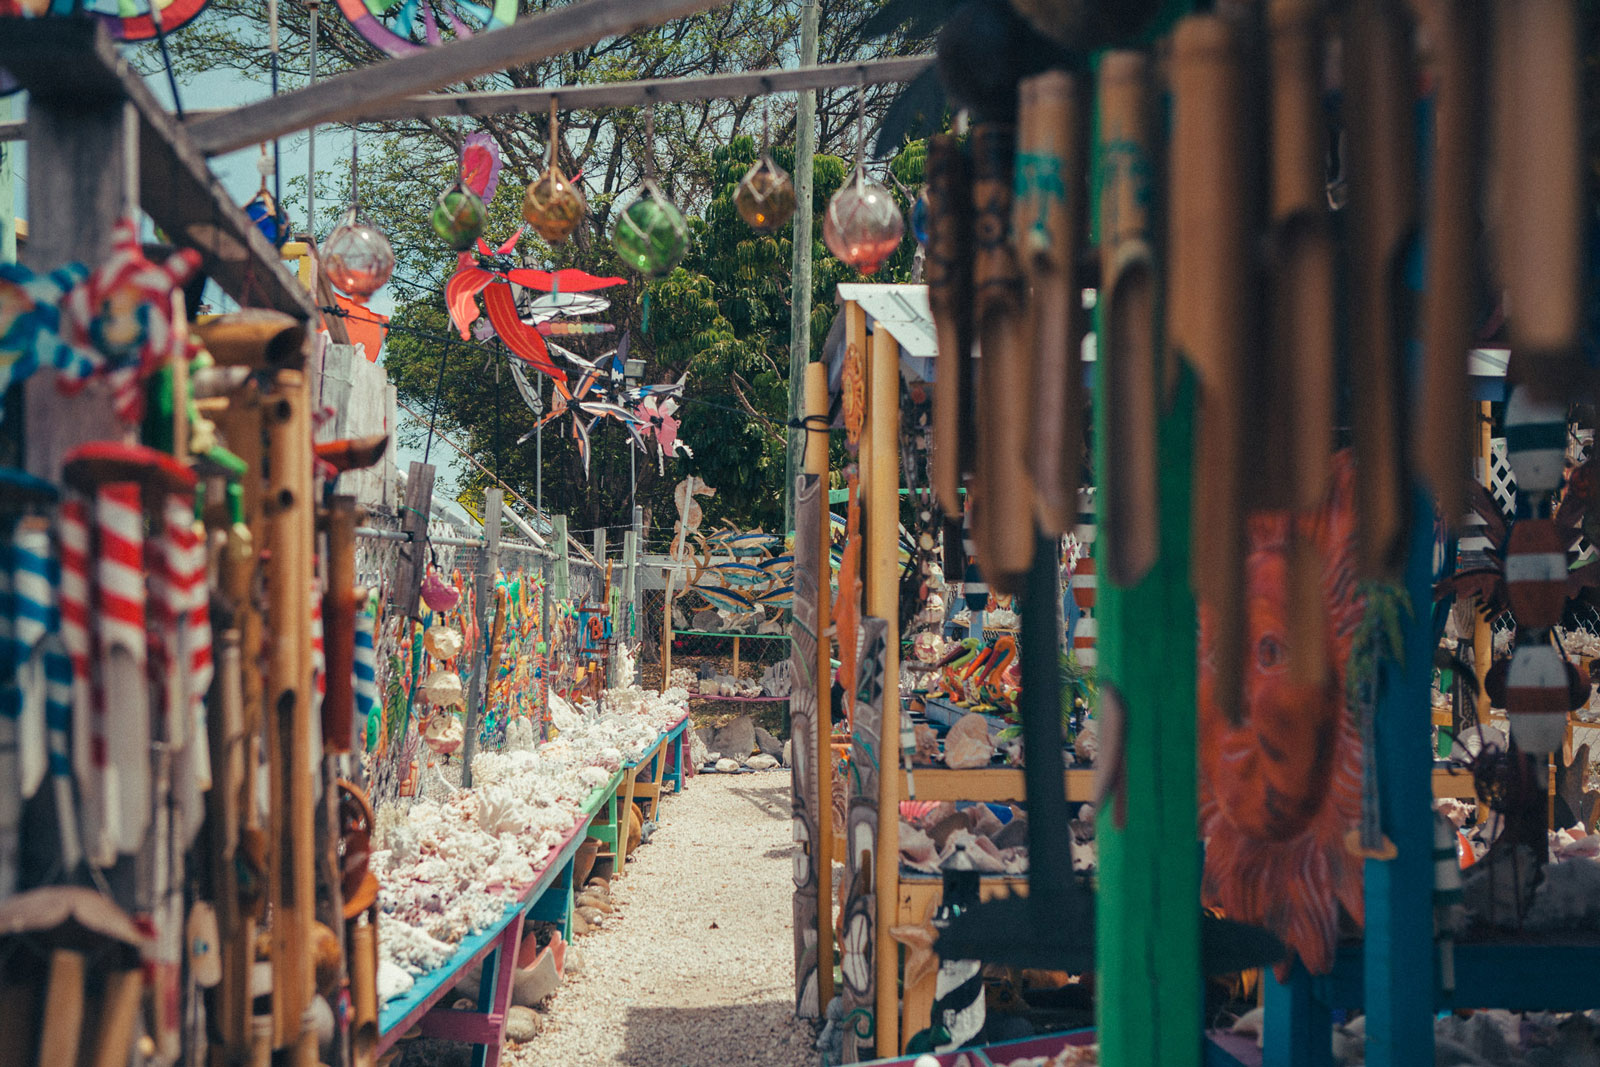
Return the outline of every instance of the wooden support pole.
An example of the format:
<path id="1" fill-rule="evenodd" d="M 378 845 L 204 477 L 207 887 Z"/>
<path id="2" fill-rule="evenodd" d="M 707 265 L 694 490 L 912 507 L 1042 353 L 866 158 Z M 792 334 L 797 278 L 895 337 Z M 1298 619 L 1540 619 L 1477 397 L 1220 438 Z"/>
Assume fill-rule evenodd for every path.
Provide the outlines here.
<path id="1" fill-rule="evenodd" d="M 740 636 L 736 633 L 732 639 L 732 676 L 736 679 L 739 677 L 741 645 Z"/>
<path id="2" fill-rule="evenodd" d="M 570 547 L 568 535 L 568 518 L 563 515 L 552 516 L 554 544 L 553 548 L 557 553 L 557 558 L 551 594 L 555 599 L 567 599 L 570 595 Z"/>
<path id="3" fill-rule="evenodd" d="M 865 550 L 863 556 L 866 615 L 883 619 L 887 627 L 884 666 L 883 718 L 880 737 L 878 824 L 874 885 L 877 896 L 876 932 L 877 960 L 876 1049 L 881 1056 L 899 1052 L 899 951 L 888 930 L 896 922 L 898 882 L 899 776 L 893 772 L 898 759 L 901 708 L 898 683 L 900 642 L 898 628 L 899 343 L 880 322 L 872 336 L 872 347 L 868 361 L 867 424 L 863 439 L 870 439 L 870 495 L 866 496 Z"/>
<path id="4" fill-rule="evenodd" d="M 113 224 L 126 212 L 131 190 L 138 180 L 128 167 L 136 152 L 137 129 L 131 107 L 117 99 L 73 101 L 49 95 L 31 98 L 28 146 L 28 212 L 30 231 L 22 259 L 40 274 L 72 261 L 98 263 L 107 251 Z M 27 472 L 47 480 L 59 481 L 64 455 L 77 445 L 94 440 L 120 439 L 123 431 L 113 412 L 111 392 L 102 382 L 94 382 L 74 396 L 65 396 L 56 388 L 55 373 L 37 374 L 26 382 L 23 438 Z"/>
<path id="5" fill-rule="evenodd" d="M 474 666 L 473 691 L 466 708 L 462 760 L 462 787 L 472 787 L 472 762 L 477 750 L 482 718 L 487 715 L 489 692 L 494 680 L 489 675 L 491 661 L 487 638 L 491 631 L 490 612 L 493 598 L 495 577 L 499 569 L 499 548 L 503 507 L 503 490 L 497 487 L 485 489 L 484 530 L 485 542 L 478 559 L 474 592 L 479 631 L 486 638 Z"/>
<path id="6" fill-rule="evenodd" d="M 312 548 L 314 505 L 312 494 L 312 437 L 309 390 L 300 371 L 279 371 L 266 407 L 269 460 L 268 504 L 271 516 L 267 586 L 271 631 L 268 689 L 272 778 L 273 864 L 271 880 L 274 1048 L 291 1048 L 292 1067 L 314 1067 L 317 1061 L 316 1034 L 302 1023 L 314 992 L 314 972 L 310 955 L 310 933 L 315 907 L 315 839 L 312 789 L 310 601 L 313 581 Z"/>
<path id="7" fill-rule="evenodd" d="M 804 459 L 805 472 L 820 478 L 819 552 L 816 599 L 817 647 L 815 702 L 817 824 L 815 840 L 818 891 L 818 971 L 819 1005 L 824 1012 L 833 995 L 833 960 L 834 956 L 832 910 L 833 798 L 831 699 L 831 524 L 828 503 L 829 432 L 821 424 L 829 409 L 826 362 L 808 363 L 805 369 L 805 411 L 809 421 Z"/>
<path id="8" fill-rule="evenodd" d="M 545 58 L 581 49 L 604 39 L 628 34 L 721 5 L 727 0 L 586 0 L 530 16 L 495 32 L 455 40 L 405 57 L 374 64 L 198 122 L 191 134 L 208 156 L 248 147 L 319 124 L 357 118 L 374 102 L 456 85 L 476 77 L 528 65 Z"/>
<path id="9" fill-rule="evenodd" d="M 400 545 L 398 576 L 395 592 L 395 606 L 403 618 L 410 619 L 417 617 L 420 598 L 420 586 L 428 565 L 428 524 L 431 511 L 435 471 L 432 465 L 412 461 L 408 469 L 402 518 L 404 529 L 410 539 Z"/>

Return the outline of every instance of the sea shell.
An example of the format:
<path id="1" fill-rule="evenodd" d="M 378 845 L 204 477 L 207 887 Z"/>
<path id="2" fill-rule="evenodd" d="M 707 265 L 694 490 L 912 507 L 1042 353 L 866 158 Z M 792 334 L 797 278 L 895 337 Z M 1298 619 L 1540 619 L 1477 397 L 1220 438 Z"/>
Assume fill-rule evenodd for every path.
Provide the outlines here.
<path id="1" fill-rule="evenodd" d="M 453 659 L 460 653 L 464 643 L 463 635 L 458 628 L 441 625 L 434 625 L 427 630 L 424 636 L 424 645 L 430 655 L 441 661 Z"/>
<path id="2" fill-rule="evenodd" d="M 422 582 L 421 591 L 422 598 L 429 608 L 436 612 L 446 612 L 455 608 L 460 599 L 460 591 L 445 581 L 436 570 L 430 570 Z"/>
<path id="3" fill-rule="evenodd" d="M 422 683 L 422 696 L 428 704 L 441 707 L 457 706 L 464 704 L 464 694 L 461 679 L 455 672 L 441 669 L 433 671 Z"/>

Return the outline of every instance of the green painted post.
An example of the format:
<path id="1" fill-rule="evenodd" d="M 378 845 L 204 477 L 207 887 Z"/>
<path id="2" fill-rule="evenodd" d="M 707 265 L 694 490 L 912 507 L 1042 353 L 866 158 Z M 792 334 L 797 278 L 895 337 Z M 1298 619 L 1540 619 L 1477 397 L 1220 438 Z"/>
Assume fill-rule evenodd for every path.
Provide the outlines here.
<path id="1" fill-rule="evenodd" d="M 1200 954 L 1200 853 L 1197 823 L 1196 613 L 1188 576 L 1193 378 L 1185 371 L 1172 411 L 1160 420 L 1160 555 L 1150 573 L 1125 590 L 1103 579 L 1096 605 L 1102 714 L 1115 693 L 1122 713 L 1124 814 L 1110 798 L 1097 814 L 1099 864 L 1096 932 L 1101 1063 L 1107 1067 L 1197 1067 L 1201 1061 L 1202 981 Z M 1097 410 L 1097 440 L 1106 440 L 1103 410 Z M 1105 576 L 1104 547 L 1097 547 L 1097 572 Z M 1097 473 L 1103 485 L 1103 459 L 1097 459 Z"/>

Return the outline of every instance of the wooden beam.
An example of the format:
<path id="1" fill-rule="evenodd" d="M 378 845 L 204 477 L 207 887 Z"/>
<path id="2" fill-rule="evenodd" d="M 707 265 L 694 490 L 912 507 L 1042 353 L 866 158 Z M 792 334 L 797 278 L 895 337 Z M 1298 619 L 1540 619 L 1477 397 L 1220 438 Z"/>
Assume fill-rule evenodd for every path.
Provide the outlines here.
<path id="1" fill-rule="evenodd" d="M 728 0 L 587 0 L 530 17 L 497 31 L 455 41 L 408 56 L 372 65 L 193 124 L 192 135 L 206 155 L 223 154 L 306 129 L 316 124 L 357 119 L 383 101 L 455 85 L 477 77 L 580 49 L 603 39 L 627 34 L 725 4 Z"/>
<path id="2" fill-rule="evenodd" d="M 20 140 L 26 136 L 27 120 L 11 120 L 0 123 L 0 142 Z"/>
<path id="3" fill-rule="evenodd" d="M 649 103 L 749 97 L 778 92 L 909 81 L 933 63 L 932 54 L 879 60 L 718 74 L 692 78 L 660 79 L 543 88 L 461 93 L 442 93 L 376 101 L 358 117 L 363 120 L 492 115 L 512 113 L 543 113 L 554 98 L 562 110 L 592 110 L 643 106 Z"/>

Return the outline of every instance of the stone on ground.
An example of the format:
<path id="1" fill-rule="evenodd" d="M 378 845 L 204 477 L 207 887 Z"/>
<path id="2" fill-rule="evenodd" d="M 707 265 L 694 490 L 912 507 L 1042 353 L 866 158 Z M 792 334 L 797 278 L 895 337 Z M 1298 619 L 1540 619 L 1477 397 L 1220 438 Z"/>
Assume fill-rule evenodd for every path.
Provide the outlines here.
<path id="1" fill-rule="evenodd" d="M 584 941 L 581 964 L 569 948 L 566 975 L 535 1040 L 507 1050 L 501 1062 L 509 1067 L 580 1064 L 586 1067 L 733 1064 L 749 1067 L 814 1067 L 814 1026 L 793 1018 L 792 853 L 789 782 L 785 775 L 699 776 L 683 794 L 664 798 L 660 829 L 630 862 L 628 877 L 611 885 L 616 912 Z"/>

